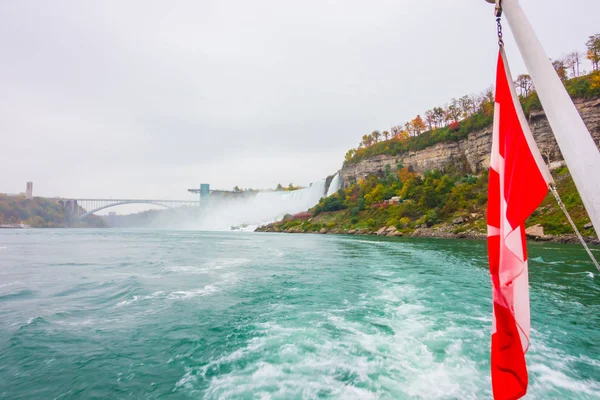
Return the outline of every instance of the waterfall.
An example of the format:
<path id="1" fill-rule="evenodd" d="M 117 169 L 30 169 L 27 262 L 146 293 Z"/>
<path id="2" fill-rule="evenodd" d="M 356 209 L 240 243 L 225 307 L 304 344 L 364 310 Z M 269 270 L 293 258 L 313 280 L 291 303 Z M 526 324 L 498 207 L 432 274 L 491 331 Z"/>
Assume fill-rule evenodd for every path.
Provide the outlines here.
<path id="1" fill-rule="evenodd" d="M 327 197 L 328 197 L 336 193 L 340 188 L 341 179 L 340 176 L 339 171 L 333 178 L 330 184 L 329 188 L 327 192 Z"/>
<path id="2" fill-rule="evenodd" d="M 321 198 L 325 197 L 326 181 L 324 179 L 311 183 L 309 187 L 293 191 L 271 191 L 259 192 L 254 196 L 243 198 L 219 199 L 211 199 L 210 203 L 203 209 L 199 219 L 192 227 L 196 229 L 213 230 L 228 230 L 234 227 L 240 227 L 248 230 L 280 219 L 287 214 L 295 214 L 309 209 L 316 205 Z"/>

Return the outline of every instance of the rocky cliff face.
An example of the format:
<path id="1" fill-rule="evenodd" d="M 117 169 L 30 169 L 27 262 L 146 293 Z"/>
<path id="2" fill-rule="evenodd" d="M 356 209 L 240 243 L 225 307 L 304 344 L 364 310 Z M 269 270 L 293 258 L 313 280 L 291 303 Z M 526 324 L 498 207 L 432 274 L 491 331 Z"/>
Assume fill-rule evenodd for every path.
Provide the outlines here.
<path id="1" fill-rule="evenodd" d="M 491 150 L 492 134 L 492 128 L 490 127 L 484 130 L 471 133 L 466 139 L 457 142 L 447 143 L 440 143 L 422 150 L 407 153 L 395 156 L 387 155 L 381 155 L 362 160 L 356 164 L 346 165 L 340 171 L 345 187 L 370 175 L 384 176 L 387 164 L 394 170 L 399 163 L 417 172 L 422 173 L 434 169 L 443 170 L 452 165 L 463 167 L 472 173 L 477 173 L 489 167 L 489 155 Z M 530 126 L 539 148 L 545 159 L 552 163 L 562 162 L 562 156 L 549 125 L 547 118 L 543 112 L 537 112 L 530 115 Z M 600 148 L 600 98 L 590 101 L 576 100 L 575 103 L 595 141 Z"/>

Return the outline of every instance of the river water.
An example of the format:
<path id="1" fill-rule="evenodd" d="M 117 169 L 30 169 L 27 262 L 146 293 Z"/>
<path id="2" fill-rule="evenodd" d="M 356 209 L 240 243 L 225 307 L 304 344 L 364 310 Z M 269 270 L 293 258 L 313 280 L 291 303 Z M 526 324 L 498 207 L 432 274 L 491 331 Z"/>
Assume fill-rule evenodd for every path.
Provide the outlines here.
<path id="1" fill-rule="evenodd" d="M 490 398 L 489 360 L 491 296 L 484 242 L 331 236 L 173 231 L 86 230 L 6 230 L 0 232 L 0 399 L 158 398 L 257 399 L 333 398 L 348 399 L 451 399 Z M 554 244 L 530 244 L 531 268 L 532 346 L 527 358 L 530 375 L 529 399 L 600 399 L 600 278 L 580 247 Z"/>

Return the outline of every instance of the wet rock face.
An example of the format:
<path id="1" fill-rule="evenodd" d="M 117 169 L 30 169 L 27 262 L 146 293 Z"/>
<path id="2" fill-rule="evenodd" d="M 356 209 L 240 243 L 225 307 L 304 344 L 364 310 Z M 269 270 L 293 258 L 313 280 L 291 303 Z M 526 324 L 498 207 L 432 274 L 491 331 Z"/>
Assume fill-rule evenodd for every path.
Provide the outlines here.
<path id="1" fill-rule="evenodd" d="M 490 127 L 481 131 L 473 132 L 465 139 L 457 142 L 445 143 L 440 143 L 422 150 L 410 152 L 396 156 L 388 155 L 380 155 L 365 159 L 355 164 L 344 166 L 340 172 L 345 188 L 370 175 L 384 177 L 387 164 L 394 171 L 399 163 L 410 168 L 414 171 L 420 173 L 435 169 L 441 170 L 450 165 L 459 163 L 472 173 L 476 173 L 489 168 L 489 155 L 491 150 L 492 134 L 492 128 Z M 545 160 L 559 166 L 563 159 L 544 112 L 533 112 L 530 118 L 530 126 L 539 148 Z M 575 104 L 580 112 L 597 145 L 600 147 L 600 99 L 593 100 L 576 100 Z"/>

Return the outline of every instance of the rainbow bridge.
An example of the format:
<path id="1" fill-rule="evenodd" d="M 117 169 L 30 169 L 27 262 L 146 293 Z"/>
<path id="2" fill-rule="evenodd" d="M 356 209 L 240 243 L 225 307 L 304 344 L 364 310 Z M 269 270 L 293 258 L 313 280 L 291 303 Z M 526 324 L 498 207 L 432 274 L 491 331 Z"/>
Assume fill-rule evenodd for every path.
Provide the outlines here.
<path id="1" fill-rule="evenodd" d="M 184 207 L 196 207 L 200 205 L 200 201 L 180 200 L 165 200 L 143 199 L 85 199 L 81 198 L 65 199 L 53 199 L 63 208 L 65 212 L 82 220 L 91 215 L 99 211 L 113 207 L 129 204 L 146 204 L 160 206 L 169 209 Z"/>

